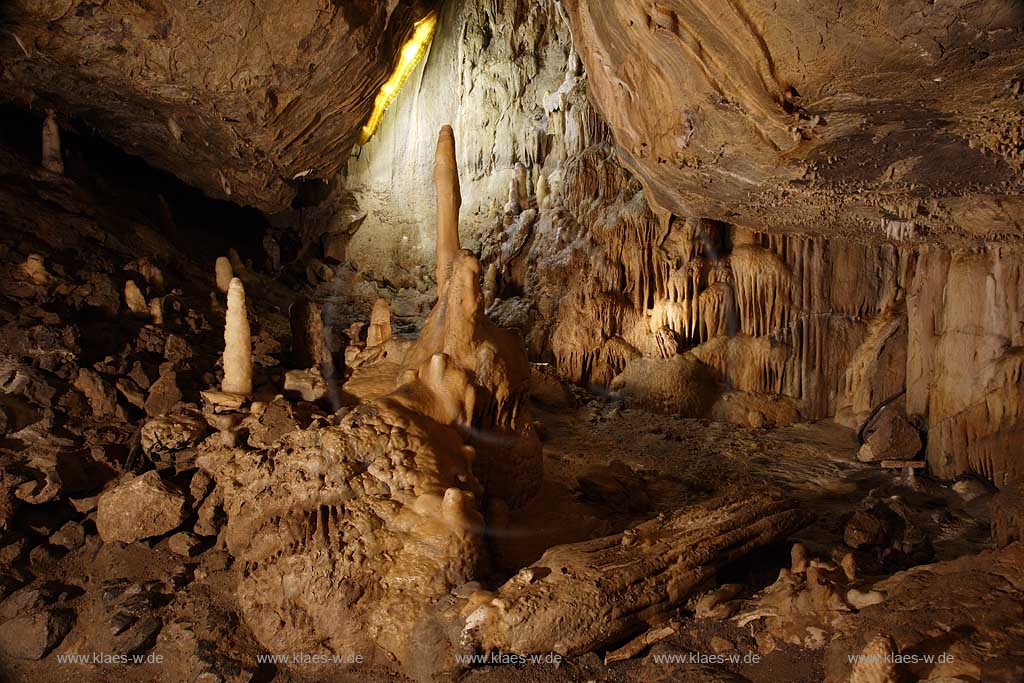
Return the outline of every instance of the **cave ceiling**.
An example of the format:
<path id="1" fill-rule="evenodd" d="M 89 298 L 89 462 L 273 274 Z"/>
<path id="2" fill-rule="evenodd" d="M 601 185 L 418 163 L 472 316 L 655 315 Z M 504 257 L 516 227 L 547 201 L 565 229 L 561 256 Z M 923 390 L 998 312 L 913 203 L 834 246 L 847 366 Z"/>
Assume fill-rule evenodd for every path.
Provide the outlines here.
<path id="1" fill-rule="evenodd" d="M 702 215 L 750 227 L 866 238 L 914 239 L 934 234 L 972 239 L 1019 235 L 1024 224 L 1023 138 L 1024 4 L 1002 0 L 938 2 L 907 0 L 875 2 L 776 2 L 772 0 L 565 0 L 576 48 L 586 65 L 591 96 L 612 127 L 623 158 L 644 181 L 654 203 L 678 215 Z"/>
<path id="2" fill-rule="evenodd" d="M 72 116 L 119 146 L 214 196 L 273 212 L 289 207 L 299 181 L 331 178 L 343 166 L 413 24 L 425 11 L 418 3 L 377 0 L 299 0 L 285 3 L 262 0 L 168 0 L 85 2 L 78 0 L 15 0 L 0 9 L 0 100 L 38 109 L 53 108 L 65 119 Z"/>
<path id="3" fill-rule="evenodd" d="M 776 2 L 768 0 L 565 0 L 563 5 L 588 76 L 591 97 L 612 128 L 622 159 L 643 180 L 653 206 L 676 215 L 710 217 L 753 229 L 830 235 L 865 240 L 1006 239 L 1024 231 L 1024 45 L 1024 4 L 1002 0 L 971 2 Z M 432 9 L 419 2 L 303 0 L 286 4 L 235 0 L 196 3 L 174 0 L 93 2 L 16 0 L 2 9 L 2 100 L 75 117 L 121 147 L 214 196 L 273 213 L 289 207 L 299 182 L 333 178 L 342 169 L 414 23 Z"/>

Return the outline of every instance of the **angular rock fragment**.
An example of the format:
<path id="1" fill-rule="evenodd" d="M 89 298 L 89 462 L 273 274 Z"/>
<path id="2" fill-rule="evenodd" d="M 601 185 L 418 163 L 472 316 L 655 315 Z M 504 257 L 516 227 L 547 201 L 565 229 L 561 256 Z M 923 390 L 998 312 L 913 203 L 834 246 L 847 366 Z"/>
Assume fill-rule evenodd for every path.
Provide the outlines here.
<path id="1" fill-rule="evenodd" d="M 17 659 L 34 660 L 41 660 L 62 641 L 74 624 L 74 613 L 64 609 L 44 609 L 35 613 L 16 617 L 0 624 L 0 654 Z"/>
<path id="2" fill-rule="evenodd" d="M 180 532 L 175 534 L 168 539 L 168 547 L 172 552 L 185 557 L 191 557 L 196 553 L 202 542 L 194 535 L 188 532 Z"/>
<path id="3" fill-rule="evenodd" d="M 870 546 L 884 546 L 890 541 L 894 532 L 891 517 L 887 512 L 876 509 L 865 511 L 859 511 L 854 514 L 846 525 L 844 533 L 844 540 L 847 545 L 854 549 Z"/>
<path id="4" fill-rule="evenodd" d="M 154 470 L 136 477 L 127 477 L 101 495 L 98 502 L 96 523 L 100 536 L 104 542 L 121 542 L 126 543 L 167 533 L 181 524 L 186 515 L 185 496 L 167 486 Z"/>
<path id="5" fill-rule="evenodd" d="M 160 376 L 150 387 L 144 406 L 147 414 L 151 417 L 155 417 L 163 415 L 172 409 L 182 398 L 182 394 L 177 384 L 177 375 L 173 372 L 169 372 Z"/>
<path id="6" fill-rule="evenodd" d="M 138 385 L 134 380 L 129 377 L 120 377 L 116 383 L 116 388 L 127 401 L 138 408 L 144 409 L 146 404 L 146 394 Z"/>
<path id="7" fill-rule="evenodd" d="M 883 408 L 868 427 L 864 444 L 858 452 L 858 459 L 863 462 L 877 462 L 885 460 L 912 460 L 920 452 L 922 445 L 919 432 L 894 406 L 890 405 Z"/>
<path id="8" fill-rule="evenodd" d="M 253 412 L 239 425 L 248 431 L 248 444 L 254 448 L 265 448 L 269 447 L 285 435 L 300 428 L 291 404 L 283 398 L 279 397 L 267 404 L 262 404 L 259 409 L 254 405 Z"/>
<path id="9" fill-rule="evenodd" d="M 85 395 L 94 415 L 98 417 L 110 417 L 116 415 L 118 410 L 116 395 L 113 387 L 97 373 L 84 367 L 78 372 L 73 385 Z"/>
<path id="10" fill-rule="evenodd" d="M 313 367 L 307 370 L 289 370 L 285 374 L 284 388 L 286 392 L 292 392 L 300 397 L 303 401 L 312 402 L 319 401 L 327 395 L 328 387 L 318 368 Z"/>
<path id="11" fill-rule="evenodd" d="M 144 652 L 152 648 L 163 625 L 162 621 L 158 617 L 148 616 L 136 622 L 115 638 L 113 650 L 114 654 L 129 656 Z"/>
<path id="12" fill-rule="evenodd" d="M 54 544 L 72 550 L 81 547 L 85 539 L 85 533 L 84 529 L 80 523 L 73 521 L 69 521 L 50 537 L 49 541 Z"/>
<path id="13" fill-rule="evenodd" d="M 124 291 L 125 304 L 129 311 L 136 316 L 148 316 L 150 309 L 145 297 L 134 280 L 127 280 L 125 284 Z"/>
<path id="14" fill-rule="evenodd" d="M 208 431 L 206 421 L 200 413 L 193 408 L 186 407 L 184 410 L 156 417 L 145 422 L 141 431 L 141 444 L 146 454 L 165 453 L 177 451 L 197 444 Z"/>

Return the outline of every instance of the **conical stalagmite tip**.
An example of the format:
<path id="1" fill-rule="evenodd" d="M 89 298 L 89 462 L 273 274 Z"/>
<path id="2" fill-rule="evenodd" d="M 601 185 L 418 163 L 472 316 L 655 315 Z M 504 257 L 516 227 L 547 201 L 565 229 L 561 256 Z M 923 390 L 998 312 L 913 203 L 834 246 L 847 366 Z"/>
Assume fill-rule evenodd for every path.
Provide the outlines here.
<path id="1" fill-rule="evenodd" d="M 436 153 L 435 158 L 435 165 L 445 167 L 453 167 L 455 163 L 455 139 L 453 130 L 451 126 L 446 124 L 441 129 L 439 133 Z"/>

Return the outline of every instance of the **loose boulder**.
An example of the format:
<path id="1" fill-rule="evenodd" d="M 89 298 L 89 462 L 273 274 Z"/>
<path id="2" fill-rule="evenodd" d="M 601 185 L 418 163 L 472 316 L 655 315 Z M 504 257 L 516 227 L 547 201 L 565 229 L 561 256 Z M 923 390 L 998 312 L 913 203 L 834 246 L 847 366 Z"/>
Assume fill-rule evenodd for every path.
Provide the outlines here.
<path id="1" fill-rule="evenodd" d="M 0 654 L 12 658 L 28 660 L 39 660 L 43 658 L 61 642 L 70 630 L 74 622 L 73 613 L 68 610 L 54 609 L 45 609 L 36 613 L 16 617 L 0 625 Z"/>
<path id="2" fill-rule="evenodd" d="M 150 471 L 142 475 L 124 480 L 114 487 L 104 492 L 99 498 L 96 523 L 100 536 L 104 542 L 122 542 L 127 543 L 167 533 L 181 524 L 186 517 L 185 496 L 167 486 L 155 471 Z"/>
<path id="3" fill-rule="evenodd" d="M 913 460 L 921 450 L 922 444 L 918 431 L 896 407 L 888 406 L 880 411 L 873 423 L 867 427 L 870 431 L 858 453 L 858 459 L 863 462 L 879 462 L 883 460 Z"/>

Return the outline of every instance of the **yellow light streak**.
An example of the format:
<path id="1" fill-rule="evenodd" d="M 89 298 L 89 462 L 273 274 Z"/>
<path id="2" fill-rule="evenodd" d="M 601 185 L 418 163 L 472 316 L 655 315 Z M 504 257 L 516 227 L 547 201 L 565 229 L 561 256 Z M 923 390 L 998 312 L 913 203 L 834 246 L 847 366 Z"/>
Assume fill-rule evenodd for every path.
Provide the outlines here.
<path id="1" fill-rule="evenodd" d="M 359 144 L 364 145 L 373 137 L 387 109 L 396 97 L 408 78 L 424 56 L 435 31 L 437 20 L 436 13 L 432 13 L 415 24 L 412 37 L 403 45 L 398 63 L 388 81 L 383 84 L 376 97 L 373 112 L 362 129 Z"/>

